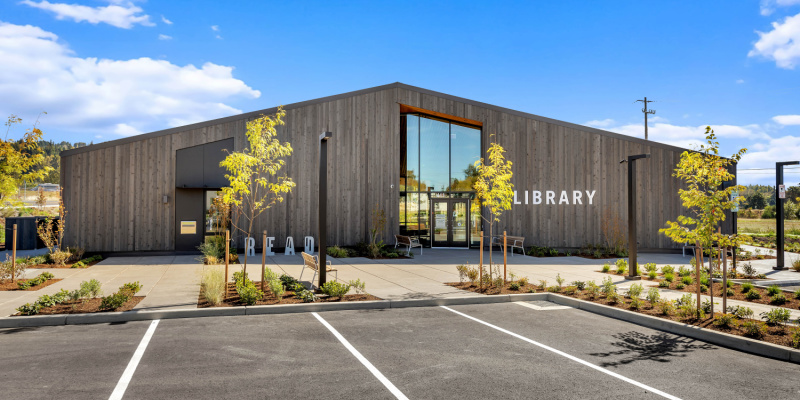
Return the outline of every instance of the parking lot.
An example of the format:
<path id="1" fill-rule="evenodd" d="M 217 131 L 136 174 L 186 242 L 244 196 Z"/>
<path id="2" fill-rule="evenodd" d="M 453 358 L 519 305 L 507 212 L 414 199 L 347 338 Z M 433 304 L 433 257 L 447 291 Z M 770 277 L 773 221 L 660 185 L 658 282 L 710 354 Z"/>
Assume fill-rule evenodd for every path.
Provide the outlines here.
<path id="1" fill-rule="evenodd" d="M 155 398 L 312 398 L 417 399 L 440 398 L 478 399 L 493 398 L 656 398 L 713 399 L 746 398 L 797 399 L 800 395 L 796 382 L 800 366 L 747 354 L 547 302 L 529 302 L 398 309 L 146 321 L 117 324 L 0 329 L 3 387 L 0 398 L 18 399 Z"/>

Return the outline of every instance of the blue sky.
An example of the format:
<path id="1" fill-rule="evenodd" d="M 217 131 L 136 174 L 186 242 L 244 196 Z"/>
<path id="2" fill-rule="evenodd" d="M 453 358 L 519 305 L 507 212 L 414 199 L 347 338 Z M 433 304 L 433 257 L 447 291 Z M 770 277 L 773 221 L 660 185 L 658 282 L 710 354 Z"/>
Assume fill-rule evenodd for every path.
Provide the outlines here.
<path id="1" fill-rule="evenodd" d="M 641 105 L 632 103 L 646 95 L 658 113 L 650 122 L 650 139 L 691 148 L 703 139 L 703 126 L 710 125 L 720 134 L 725 155 L 742 146 L 750 149 L 739 168 L 771 168 L 777 160 L 800 159 L 800 0 L 671 2 L 598 1 L 446 2 L 322 1 L 318 2 L 216 1 L 28 0 L 0 2 L 0 107 L 2 115 L 17 114 L 30 124 L 40 110 L 48 111 L 41 124 L 49 139 L 98 142 L 398 81 L 483 102 L 635 136 L 643 136 Z M 741 183 L 771 183 L 775 178 L 768 171 L 740 171 Z M 800 182 L 800 173 L 787 174 L 787 183 Z"/>

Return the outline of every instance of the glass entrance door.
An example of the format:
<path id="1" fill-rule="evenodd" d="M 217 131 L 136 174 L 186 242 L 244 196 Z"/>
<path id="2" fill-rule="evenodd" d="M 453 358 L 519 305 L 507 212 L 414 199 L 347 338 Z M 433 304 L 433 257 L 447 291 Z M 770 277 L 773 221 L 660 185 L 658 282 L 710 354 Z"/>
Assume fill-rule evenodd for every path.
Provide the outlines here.
<path id="1" fill-rule="evenodd" d="M 469 206 L 468 199 L 436 199 L 432 201 L 432 225 L 433 229 L 432 242 L 432 247 L 468 247 L 469 241 L 468 219 L 469 215 Z"/>

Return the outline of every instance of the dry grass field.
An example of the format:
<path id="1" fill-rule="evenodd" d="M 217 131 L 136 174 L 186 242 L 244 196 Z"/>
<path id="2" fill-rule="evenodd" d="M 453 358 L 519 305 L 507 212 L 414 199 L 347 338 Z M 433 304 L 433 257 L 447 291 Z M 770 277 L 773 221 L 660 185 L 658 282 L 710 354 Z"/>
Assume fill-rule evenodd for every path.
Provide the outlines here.
<path id="1" fill-rule="evenodd" d="M 739 218 L 737 224 L 739 234 L 740 233 L 774 233 L 776 230 L 776 219 L 749 219 Z M 792 233 L 790 230 L 800 231 L 800 220 L 785 220 L 785 233 Z"/>

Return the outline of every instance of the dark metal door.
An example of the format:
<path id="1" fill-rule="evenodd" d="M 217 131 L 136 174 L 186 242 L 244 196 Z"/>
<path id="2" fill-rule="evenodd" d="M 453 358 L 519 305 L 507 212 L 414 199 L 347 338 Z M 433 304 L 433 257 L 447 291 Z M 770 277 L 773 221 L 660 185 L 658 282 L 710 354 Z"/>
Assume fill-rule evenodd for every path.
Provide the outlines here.
<path id="1" fill-rule="evenodd" d="M 200 189 L 176 189 L 175 200 L 175 208 L 176 212 L 175 219 L 175 251 L 192 251 L 197 249 L 204 239 L 204 190 Z"/>
<path id="2" fill-rule="evenodd" d="M 432 241 L 432 247 L 468 247 L 469 239 L 469 199 L 434 199 L 432 202 L 431 219 L 432 231 L 431 237 Z"/>

